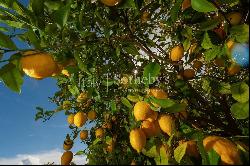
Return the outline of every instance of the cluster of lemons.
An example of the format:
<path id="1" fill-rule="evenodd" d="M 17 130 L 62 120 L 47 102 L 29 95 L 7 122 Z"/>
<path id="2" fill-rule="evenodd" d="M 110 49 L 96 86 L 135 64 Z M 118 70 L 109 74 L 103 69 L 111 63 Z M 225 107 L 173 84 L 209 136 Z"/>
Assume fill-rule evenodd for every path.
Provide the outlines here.
<path id="1" fill-rule="evenodd" d="M 76 65 L 75 61 L 74 60 L 70 60 L 63 64 L 60 64 L 56 62 L 51 54 L 44 52 L 34 50 L 32 51 L 26 51 L 22 53 L 22 56 L 20 60 L 21 67 L 24 72 L 24 73 L 33 78 L 38 79 L 42 79 L 48 77 L 54 76 L 60 74 L 60 73 L 65 75 L 68 76 L 70 75 L 68 71 L 64 68 L 68 66 Z"/>
<path id="2" fill-rule="evenodd" d="M 87 113 L 87 114 L 81 111 L 80 111 L 75 114 L 69 114 L 67 118 L 67 121 L 69 125 L 74 125 L 79 128 L 83 127 L 83 126 L 86 122 L 88 120 L 92 121 L 96 119 L 97 115 L 96 111 L 94 110 L 92 110 Z M 63 145 L 63 148 L 65 151 L 61 157 L 61 164 L 64 165 L 69 165 L 73 158 L 73 153 L 70 151 L 69 151 L 73 146 L 73 139 L 72 141 L 68 135 L 67 135 Z M 85 92 L 81 92 L 77 98 L 77 102 L 80 103 L 87 100 L 87 93 Z M 79 133 L 80 138 L 82 141 L 87 139 L 88 137 L 88 130 L 81 130 Z M 71 102 L 69 101 L 64 101 L 63 104 L 63 109 L 65 110 L 69 110 L 71 107 Z M 100 135 L 99 130 L 97 133 Z"/>
<path id="3" fill-rule="evenodd" d="M 142 121 L 140 128 L 136 128 L 130 131 L 130 135 L 129 137 L 131 146 L 139 153 L 142 151 L 146 144 L 147 138 L 153 137 L 158 135 L 162 132 L 170 136 L 177 133 L 175 120 L 176 118 L 187 119 L 188 114 L 185 110 L 179 113 L 172 114 L 164 113 L 160 113 L 158 116 L 158 112 L 153 111 L 148 103 L 144 101 L 140 101 L 135 104 L 133 112 L 136 121 Z M 240 156 L 239 152 L 235 143 L 225 138 L 217 136 L 208 136 L 203 140 L 203 144 L 206 151 L 213 149 L 220 155 L 222 164 L 241 164 Z M 187 144 L 186 149 L 186 154 L 193 157 L 198 159 L 200 158 L 200 154 L 195 140 L 180 140 L 179 145 L 183 144 Z M 164 99 L 168 98 L 168 94 L 164 90 L 157 88 L 153 88 L 148 91 L 148 95 L 152 96 L 159 99 Z M 169 146 L 163 143 L 157 146 L 157 151 L 158 153 L 160 148 L 164 148 L 167 154 L 170 156 L 171 150 Z M 156 107 L 160 107 L 156 103 L 152 103 Z M 134 159 L 131 164 L 135 163 Z"/>

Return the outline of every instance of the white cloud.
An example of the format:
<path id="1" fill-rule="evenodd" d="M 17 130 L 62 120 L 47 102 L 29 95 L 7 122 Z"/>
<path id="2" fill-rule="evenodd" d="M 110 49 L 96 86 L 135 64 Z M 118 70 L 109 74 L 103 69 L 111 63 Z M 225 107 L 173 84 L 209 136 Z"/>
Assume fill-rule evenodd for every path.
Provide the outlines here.
<path id="1" fill-rule="evenodd" d="M 39 152 L 41 153 L 29 154 L 19 154 L 14 157 L 6 158 L 1 158 L 0 156 L 0 165 L 40 165 L 47 164 L 49 161 L 50 163 L 54 162 L 54 164 L 60 164 L 60 159 L 63 152 L 62 150 L 56 149 L 52 149 L 54 150 Z M 86 164 L 86 157 L 84 156 L 74 156 L 74 157 L 72 161 L 78 165 L 82 165 Z"/>

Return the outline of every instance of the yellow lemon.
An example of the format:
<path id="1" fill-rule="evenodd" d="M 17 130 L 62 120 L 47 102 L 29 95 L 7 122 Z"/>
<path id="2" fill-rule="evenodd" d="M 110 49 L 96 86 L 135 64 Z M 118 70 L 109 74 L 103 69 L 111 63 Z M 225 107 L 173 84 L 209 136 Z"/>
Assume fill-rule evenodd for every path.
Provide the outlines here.
<path id="1" fill-rule="evenodd" d="M 68 123 L 70 124 L 74 124 L 74 114 L 70 114 L 67 119 Z"/>
<path id="2" fill-rule="evenodd" d="M 175 126 L 175 122 L 173 118 L 169 115 L 165 114 L 162 114 L 158 119 L 159 125 L 161 129 L 165 134 L 166 132 L 169 136 L 173 135 L 176 127 Z"/>
<path id="3" fill-rule="evenodd" d="M 214 60 L 214 64 L 219 67 L 224 67 L 225 64 L 223 59 L 219 58 L 217 58 Z"/>
<path id="4" fill-rule="evenodd" d="M 151 110 L 149 111 L 151 112 L 149 116 L 146 120 L 150 121 L 151 122 L 155 121 L 156 120 L 158 116 L 158 112 Z"/>
<path id="5" fill-rule="evenodd" d="M 136 161 L 134 160 L 132 160 L 130 165 L 136 165 Z"/>
<path id="6" fill-rule="evenodd" d="M 62 74 L 68 77 L 70 76 L 69 72 L 67 71 L 69 70 L 63 69 L 61 72 Z"/>
<path id="7" fill-rule="evenodd" d="M 73 146 L 73 141 L 70 139 L 65 139 L 63 146 L 63 149 L 66 150 L 70 150 Z"/>
<path id="8" fill-rule="evenodd" d="M 241 164 L 240 155 L 236 145 L 234 143 L 227 139 L 222 137 L 216 136 L 208 136 L 203 140 L 203 144 L 206 151 L 211 151 L 209 150 L 214 149 L 218 155 L 220 155 L 222 163 L 224 164 L 231 165 L 237 165 Z"/>
<path id="9" fill-rule="evenodd" d="M 101 0 L 102 3 L 108 6 L 113 6 L 117 5 L 122 1 L 120 0 Z"/>
<path id="10" fill-rule="evenodd" d="M 231 25 L 236 25 L 240 24 L 242 18 L 242 14 L 238 12 L 232 12 L 227 15 L 227 19 L 228 19 Z"/>
<path id="11" fill-rule="evenodd" d="M 136 103 L 134 107 L 134 114 L 136 121 L 142 120 L 146 120 L 146 119 L 151 117 L 152 115 L 152 110 L 150 109 L 150 105 L 147 103 L 143 101 L 140 101 Z"/>
<path id="12" fill-rule="evenodd" d="M 87 115 L 89 120 L 95 120 L 96 118 L 96 112 L 94 110 L 90 110 L 92 111 L 89 111 Z"/>
<path id="13" fill-rule="evenodd" d="M 162 89 L 158 88 L 151 88 L 150 90 L 149 88 L 148 95 L 149 95 L 154 97 L 158 99 L 164 99 L 168 98 L 168 94 Z M 156 107 L 159 107 L 159 105 L 155 103 L 151 103 Z"/>
<path id="14" fill-rule="evenodd" d="M 74 123 L 77 127 L 81 127 L 86 123 L 87 119 L 87 115 L 86 114 L 82 112 L 77 112 L 79 113 L 75 114 L 74 119 Z"/>
<path id="15" fill-rule="evenodd" d="M 146 143 L 146 137 L 143 131 L 141 130 L 143 129 L 133 129 L 130 133 L 129 139 L 130 137 L 130 143 L 131 145 L 138 153 L 141 152 L 144 147 Z"/>
<path id="16" fill-rule="evenodd" d="M 173 47 L 170 53 L 170 59 L 173 61 L 177 61 L 181 60 L 184 55 L 184 49 L 182 45 L 178 45 L 178 46 Z"/>
<path id="17" fill-rule="evenodd" d="M 158 121 L 151 122 L 147 120 L 146 120 L 142 122 L 141 127 L 142 131 L 145 133 L 146 137 L 150 138 L 148 137 L 158 136 L 156 135 L 160 134 L 160 127 L 158 123 Z"/>
<path id="18" fill-rule="evenodd" d="M 230 68 L 229 66 L 227 70 L 229 76 L 231 76 L 235 75 L 239 73 L 241 68 L 240 67 L 238 64 L 231 64 Z"/>
<path id="19" fill-rule="evenodd" d="M 189 79 L 191 79 L 195 77 L 195 71 L 192 69 L 185 69 L 183 73 L 184 78 Z"/>
<path id="20" fill-rule="evenodd" d="M 70 151 L 66 151 L 66 153 L 65 151 L 61 157 L 61 165 L 69 165 L 73 158 L 73 153 Z"/>
<path id="21" fill-rule="evenodd" d="M 97 130 L 96 128 L 95 134 L 96 138 L 103 138 L 105 133 L 104 132 L 103 128 L 98 128 Z"/>
<path id="22" fill-rule="evenodd" d="M 88 137 L 88 131 L 86 130 L 82 130 L 80 133 L 80 139 L 83 140 L 87 139 Z"/>
<path id="23" fill-rule="evenodd" d="M 234 41 L 231 39 L 229 39 L 226 44 L 229 51 L 231 52 L 232 49 L 234 45 Z"/>
<path id="24" fill-rule="evenodd" d="M 58 70 L 57 67 L 58 69 L 57 65 L 52 56 L 48 53 L 36 51 L 26 51 L 25 53 L 24 51 L 22 58 L 21 56 L 20 62 L 22 69 L 24 72 L 24 73 L 33 78 L 40 79 L 41 79 L 52 76 L 55 71 Z"/>

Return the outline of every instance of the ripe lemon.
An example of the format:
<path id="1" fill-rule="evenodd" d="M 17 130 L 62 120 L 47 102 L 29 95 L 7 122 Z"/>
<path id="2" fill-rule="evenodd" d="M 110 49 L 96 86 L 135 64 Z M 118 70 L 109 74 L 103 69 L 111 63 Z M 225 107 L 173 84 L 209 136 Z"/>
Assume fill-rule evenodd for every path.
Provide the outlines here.
<path id="1" fill-rule="evenodd" d="M 74 123 L 77 127 L 81 127 L 86 123 L 87 119 L 87 115 L 86 114 L 82 112 L 77 112 L 79 113 L 75 114 L 74 119 Z"/>
<path id="2" fill-rule="evenodd" d="M 129 139 L 130 137 L 130 143 L 131 145 L 138 153 L 141 152 L 144 147 L 146 143 L 146 137 L 143 131 L 141 130 L 143 129 L 133 129 L 130 133 Z"/>
<path id="3" fill-rule="evenodd" d="M 192 69 L 185 69 L 183 73 L 184 78 L 189 79 L 190 79 L 194 78 L 195 74 L 195 71 Z"/>
<path id="4" fill-rule="evenodd" d="M 25 53 L 24 51 L 22 58 L 21 56 L 20 62 L 22 69 L 24 72 L 24 73 L 33 78 L 40 79 L 41 79 L 52 76 L 52 75 L 57 69 L 57 65 L 53 58 L 49 53 L 34 51 L 26 51 Z"/>
<path id="5" fill-rule="evenodd" d="M 167 133 L 170 137 L 173 133 L 174 135 L 175 127 L 175 122 L 173 118 L 169 115 L 165 114 L 162 114 L 158 119 L 159 125 L 161 129 L 164 133 Z"/>
<path id="6" fill-rule="evenodd" d="M 182 11 L 186 10 L 187 8 L 191 7 L 191 0 L 184 0 L 182 3 Z"/>
<path id="7" fill-rule="evenodd" d="M 69 165 L 73 158 L 73 153 L 70 151 L 66 151 L 66 153 L 65 151 L 61 157 L 61 165 Z"/>
<path id="8" fill-rule="evenodd" d="M 70 150 L 73 146 L 73 141 L 70 139 L 65 139 L 63 146 L 63 149 L 66 150 Z"/>
<path id="9" fill-rule="evenodd" d="M 70 124 L 74 124 L 74 114 L 70 114 L 67 119 L 68 123 Z"/>
<path id="10" fill-rule="evenodd" d="M 130 165 L 137 165 L 135 160 L 132 160 Z"/>
<path id="11" fill-rule="evenodd" d="M 92 110 L 88 112 L 87 116 L 89 120 L 95 120 L 96 118 L 96 112 L 93 110 Z"/>
<path id="12" fill-rule="evenodd" d="M 229 39 L 226 44 L 229 51 L 231 52 L 232 49 L 234 45 L 234 41 L 231 39 Z"/>
<path id="13" fill-rule="evenodd" d="M 197 60 L 193 61 L 193 68 L 197 70 L 199 70 L 203 65 L 204 64 L 200 61 Z"/>
<path id="14" fill-rule="evenodd" d="M 86 130 L 82 130 L 80 133 L 80 139 L 83 140 L 87 139 L 88 137 L 88 131 Z"/>
<path id="15" fill-rule="evenodd" d="M 158 112 L 151 110 L 149 111 L 151 112 L 149 116 L 146 120 L 150 121 L 151 122 L 155 121 L 156 120 L 158 116 Z"/>
<path id="16" fill-rule="evenodd" d="M 219 67 L 224 67 L 225 64 L 223 59 L 219 58 L 217 58 L 214 60 L 214 64 Z"/>
<path id="17" fill-rule="evenodd" d="M 203 144 L 206 151 L 210 151 L 208 150 L 214 149 L 218 155 L 220 155 L 222 163 L 224 164 L 231 165 L 237 165 L 241 164 L 240 155 L 236 145 L 234 143 L 227 139 L 222 137 L 216 136 L 208 136 L 203 140 Z"/>
<path id="18" fill-rule="evenodd" d="M 102 3 L 108 6 L 113 6 L 117 5 L 122 1 L 120 0 L 101 0 Z"/>
<path id="19" fill-rule="evenodd" d="M 168 98 L 168 94 L 162 89 L 158 88 L 151 88 L 150 90 L 149 88 L 148 95 L 149 95 L 154 97 L 158 99 L 164 99 Z M 156 107 L 159 107 L 159 105 L 155 103 L 151 103 Z"/>
<path id="20" fill-rule="evenodd" d="M 182 140 L 178 143 L 181 144 L 187 143 L 186 152 L 187 155 L 197 158 L 199 158 L 200 154 L 198 150 L 198 148 L 196 142 L 192 140 L 186 141 Z"/>
<path id="21" fill-rule="evenodd" d="M 235 75 L 239 73 L 241 68 L 240 67 L 238 64 L 231 64 L 231 65 L 227 70 L 229 76 L 231 76 Z"/>
<path id="22" fill-rule="evenodd" d="M 67 71 L 69 70 L 63 69 L 61 72 L 62 74 L 68 77 L 70 76 L 69 72 Z"/>
<path id="23" fill-rule="evenodd" d="M 175 46 L 174 49 L 173 47 L 170 53 L 170 59 L 173 61 L 177 61 L 181 60 L 184 55 L 184 49 L 182 45 L 177 45 L 179 46 Z"/>
<path id="24" fill-rule="evenodd" d="M 163 99 L 168 98 L 168 94 L 162 89 L 158 88 L 151 88 L 150 90 L 149 88 L 148 94 L 154 97 L 159 99 Z"/>
<path id="25" fill-rule="evenodd" d="M 98 128 L 97 130 L 96 128 L 95 134 L 96 138 L 100 138 L 104 137 L 104 132 L 103 128 Z"/>
<path id="26" fill-rule="evenodd" d="M 146 120 L 146 119 L 151 117 L 152 115 L 152 110 L 150 109 L 150 105 L 147 103 L 143 101 L 140 101 L 136 103 L 134 107 L 134 114 L 136 121 L 142 120 Z"/>
<path id="27" fill-rule="evenodd" d="M 86 92 L 82 92 L 82 94 L 81 92 L 77 98 L 77 102 L 79 102 L 80 103 L 85 101 L 88 97 L 88 93 Z"/>
<path id="28" fill-rule="evenodd" d="M 146 136 L 146 137 L 150 138 L 148 137 L 158 136 L 156 135 L 160 134 L 160 127 L 158 123 L 158 121 L 151 122 L 147 120 L 146 120 L 142 122 L 141 127 L 142 130 Z"/>
<path id="29" fill-rule="evenodd" d="M 238 12 L 232 12 L 227 15 L 227 19 L 228 19 L 231 25 L 236 25 L 240 24 L 242 18 L 242 14 Z"/>
<path id="30" fill-rule="evenodd" d="M 71 108 L 71 102 L 67 100 L 65 101 L 63 101 L 63 109 L 66 110 L 70 110 Z"/>

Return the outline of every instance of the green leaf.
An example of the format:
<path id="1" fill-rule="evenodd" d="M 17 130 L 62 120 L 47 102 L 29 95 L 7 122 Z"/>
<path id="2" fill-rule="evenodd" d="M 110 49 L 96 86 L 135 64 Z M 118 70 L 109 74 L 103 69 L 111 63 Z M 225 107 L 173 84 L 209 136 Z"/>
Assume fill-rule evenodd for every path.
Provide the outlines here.
<path id="1" fill-rule="evenodd" d="M 6 64 L 8 65 L 3 66 L 0 70 L 0 77 L 3 81 L 6 86 L 12 90 L 16 92 L 21 93 L 21 86 L 23 83 L 23 79 L 21 74 L 17 67 L 13 64 L 11 63 Z"/>
<path id="2" fill-rule="evenodd" d="M 244 103 L 248 101 L 249 99 L 249 86 L 244 82 L 239 82 L 241 83 L 236 83 L 231 85 L 231 89 L 232 97 L 239 102 Z"/>
<path id="3" fill-rule="evenodd" d="M 160 72 L 161 67 L 160 66 L 158 63 L 153 62 L 149 64 L 144 67 L 143 77 L 143 81 L 145 78 L 145 84 L 147 85 L 152 83 L 151 81 L 155 80 L 156 78 Z"/>
<path id="4" fill-rule="evenodd" d="M 199 25 L 199 29 L 203 31 L 206 31 L 211 30 L 217 27 L 221 22 L 221 20 L 217 19 L 210 19 L 212 20 L 207 20 L 203 22 L 202 21 Z"/>
<path id="5" fill-rule="evenodd" d="M 116 104 L 114 100 L 113 100 L 110 102 L 111 110 L 113 113 L 117 111 Z"/>
<path id="6" fill-rule="evenodd" d="M 209 62 L 210 61 L 214 59 L 218 56 L 218 57 L 225 54 L 226 52 L 225 48 L 222 46 L 214 46 L 214 47 L 204 52 L 205 58 L 205 60 Z"/>
<path id="7" fill-rule="evenodd" d="M 249 38 L 249 25 L 245 24 L 241 24 L 243 25 L 238 25 L 234 26 L 229 30 L 230 34 L 230 37 L 236 41 L 240 43 L 243 43 L 248 42 Z"/>
<path id="8" fill-rule="evenodd" d="M 163 108 L 167 108 L 172 106 L 176 103 L 171 99 L 158 99 L 152 96 L 149 97 L 151 98 L 149 98 L 152 103 L 155 103 L 159 105 Z"/>
<path id="9" fill-rule="evenodd" d="M 85 153 L 85 152 L 81 150 L 79 151 L 75 154 L 75 156 L 78 155 L 84 155 Z"/>
<path id="10" fill-rule="evenodd" d="M 210 82 L 208 79 L 204 79 L 202 83 L 202 88 L 206 93 L 210 93 L 211 89 Z"/>
<path id="11" fill-rule="evenodd" d="M 32 7 L 32 11 L 36 14 L 38 15 L 43 14 L 44 10 L 44 0 L 38 0 L 40 1 L 34 0 L 30 0 L 30 3 Z"/>
<path id="12" fill-rule="evenodd" d="M 25 23 L 15 21 L 7 20 L 0 20 L 0 22 L 4 23 L 11 27 L 17 28 L 21 28 L 19 29 L 24 28 Z"/>
<path id="13" fill-rule="evenodd" d="M 131 102 L 136 102 L 140 101 L 140 100 L 139 96 L 127 95 L 128 100 L 133 101 Z"/>
<path id="14" fill-rule="evenodd" d="M 132 106 L 128 100 L 124 97 L 123 98 L 122 96 L 121 101 L 124 105 L 130 109 L 132 109 L 133 106 Z"/>
<path id="15" fill-rule="evenodd" d="M 44 2 L 44 3 L 46 7 L 50 9 L 51 10 L 57 10 L 64 5 L 63 4 L 61 1 L 47 0 Z"/>
<path id="16" fill-rule="evenodd" d="M 158 154 L 157 149 L 156 145 L 150 146 L 148 147 L 147 143 L 148 144 L 147 142 L 146 146 L 142 151 L 143 154 L 149 157 L 154 158 L 159 156 L 159 152 Z"/>
<path id="17" fill-rule="evenodd" d="M 199 12 L 210 12 L 219 10 L 212 4 L 213 3 L 206 1 L 208 0 L 191 0 L 191 4 L 193 9 Z"/>
<path id="18" fill-rule="evenodd" d="M 216 153 L 216 150 L 215 152 L 212 148 L 210 151 L 208 151 L 209 164 L 210 163 L 209 165 L 218 165 L 220 160 L 220 156 Z"/>
<path id="19" fill-rule="evenodd" d="M 71 0 L 65 5 L 65 6 L 61 8 L 56 11 L 55 11 L 54 15 L 54 19 L 57 24 L 62 28 L 67 22 L 69 16 L 71 4 Z"/>
<path id="20" fill-rule="evenodd" d="M 224 94 L 231 94 L 231 85 L 229 83 L 221 82 L 219 85 L 219 89 L 218 87 L 219 93 Z"/>
<path id="21" fill-rule="evenodd" d="M 201 46 L 205 49 L 209 49 L 213 47 L 215 45 L 213 45 L 207 32 L 205 32 L 202 43 L 201 42 Z"/>
<path id="22" fill-rule="evenodd" d="M 196 142 L 197 140 L 197 146 L 201 155 L 202 159 L 202 165 L 209 165 L 209 161 L 207 152 L 206 152 L 204 147 L 203 145 L 203 141 L 204 137 L 203 133 L 199 132 L 197 132 L 193 134 L 192 137 Z"/>
<path id="23" fill-rule="evenodd" d="M 134 0 L 126 0 L 122 2 L 121 5 L 118 6 L 118 8 L 123 9 L 127 8 L 131 8 L 135 9 L 136 7 Z"/>
<path id="24" fill-rule="evenodd" d="M 128 46 L 123 48 L 128 54 L 135 55 L 139 55 L 138 49 L 133 45 L 128 45 Z"/>
<path id="25" fill-rule="evenodd" d="M 171 113 L 175 113 L 183 111 L 186 109 L 186 104 L 182 103 L 175 103 L 174 105 L 165 109 L 167 113 L 168 112 Z"/>
<path id="26" fill-rule="evenodd" d="M 179 11 L 180 11 L 180 8 L 183 0 L 177 0 L 172 8 L 171 7 L 170 13 L 170 17 L 173 23 L 174 22 L 177 20 Z"/>
<path id="27" fill-rule="evenodd" d="M 88 71 L 87 66 L 84 62 L 83 58 L 81 57 L 80 52 L 76 51 L 74 54 L 74 58 L 75 58 L 78 64 L 78 66 L 80 69 L 81 70 L 85 72 L 89 75 L 90 75 L 92 74 Z"/>
<path id="28" fill-rule="evenodd" d="M 238 103 L 234 103 L 231 107 L 230 109 L 232 114 L 234 118 L 239 119 L 245 119 L 249 117 L 249 102 L 243 103 L 242 103 L 236 102 Z"/>
<path id="29" fill-rule="evenodd" d="M 167 152 L 165 147 L 163 146 L 162 145 L 159 149 L 160 156 L 159 154 L 159 156 L 155 158 L 156 164 L 157 165 L 169 165 L 169 156 L 168 152 Z"/>
<path id="30" fill-rule="evenodd" d="M 17 49 L 16 45 L 14 43 L 8 36 L 1 32 L 0 33 L 0 47 L 11 49 L 15 50 L 16 49 Z"/>
<path id="31" fill-rule="evenodd" d="M 180 163 L 182 159 L 186 152 L 187 144 L 188 143 L 184 143 L 180 145 L 174 150 L 174 157 L 177 162 Z"/>
<path id="32" fill-rule="evenodd" d="M 189 39 L 185 39 L 183 43 L 184 51 L 186 51 L 190 48 L 191 42 L 191 40 Z"/>
<path id="33" fill-rule="evenodd" d="M 75 96 L 77 96 L 79 94 L 79 90 L 76 85 L 68 85 L 68 88 L 71 94 Z"/>

